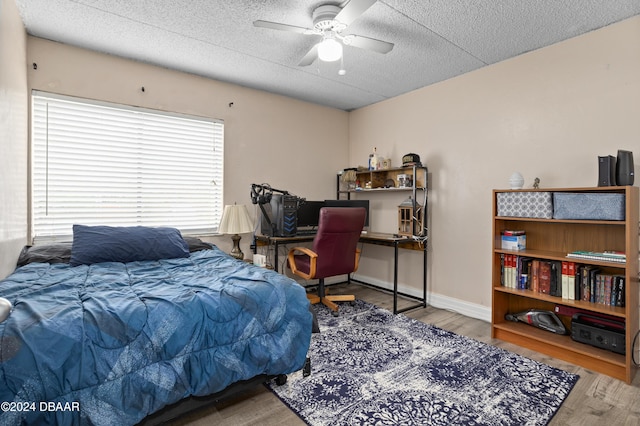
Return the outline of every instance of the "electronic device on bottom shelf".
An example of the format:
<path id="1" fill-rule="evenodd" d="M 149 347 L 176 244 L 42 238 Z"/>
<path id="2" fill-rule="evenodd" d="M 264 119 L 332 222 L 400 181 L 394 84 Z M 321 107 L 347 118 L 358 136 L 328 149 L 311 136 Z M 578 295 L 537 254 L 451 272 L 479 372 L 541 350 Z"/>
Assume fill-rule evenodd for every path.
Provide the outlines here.
<path id="1" fill-rule="evenodd" d="M 625 355 L 625 325 L 623 321 L 617 321 L 595 316 L 583 314 L 577 314 L 572 317 L 571 324 L 571 335 L 572 339 L 578 342 L 584 343 L 621 354 Z"/>

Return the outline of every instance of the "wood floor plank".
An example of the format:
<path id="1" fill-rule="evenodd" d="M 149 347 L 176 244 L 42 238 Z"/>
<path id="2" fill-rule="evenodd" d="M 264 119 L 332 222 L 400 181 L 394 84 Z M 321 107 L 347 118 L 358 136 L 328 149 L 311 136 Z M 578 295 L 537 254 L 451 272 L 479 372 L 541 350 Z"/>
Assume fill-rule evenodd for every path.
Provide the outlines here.
<path id="1" fill-rule="evenodd" d="M 461 315 L 450 311 L 429 307 L 408 311 L 406 315 L 423 322 L 432 324 L 446 330 L 497 346 L 510 351 L 581 376 L 572 391 L 549 424 L 551 426 L 619 426 L 640 425 L 640 374 L 636 376 L 632 386 L 620 381 L 512 344 L 491 338 L 491 327 L 489 323 Z M 272 393 L 263 386 L 259 386 L 232 399 L 212 405 L 178 419 L 170 424 L 177 426 L 195 426 L 215 424 L 225 426 L 252 426 L 256 425 L 279 426 L 301 426 L 306 425 Z M 331 294 L 355 294 L 357 298 L 392 311 L 393 297 L 387 292 L 356 284 L 342 284 L 331 287 Z M 398 308 L 415 304 L 413 300 L 399 299 Z"/>

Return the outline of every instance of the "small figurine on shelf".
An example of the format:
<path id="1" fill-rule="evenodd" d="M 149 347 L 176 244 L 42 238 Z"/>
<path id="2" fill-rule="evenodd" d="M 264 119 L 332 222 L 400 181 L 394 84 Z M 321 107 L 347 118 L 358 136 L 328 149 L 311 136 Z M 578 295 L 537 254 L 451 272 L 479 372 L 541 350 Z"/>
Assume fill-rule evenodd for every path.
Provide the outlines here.
<path id="1" fill-rule="evenodd" d="M 537 176 L 534 180 L 533 187 L 535 189 L 539 189 L 540 180 Z"/>
<path id="2" fill-rule="evenodd" d="M 370 154 L 369 159 L 369 170 L 378 170 L 380 167 L 380 158 L 377 154 L 377 149 L 375 146 L 372 154 Z"/>

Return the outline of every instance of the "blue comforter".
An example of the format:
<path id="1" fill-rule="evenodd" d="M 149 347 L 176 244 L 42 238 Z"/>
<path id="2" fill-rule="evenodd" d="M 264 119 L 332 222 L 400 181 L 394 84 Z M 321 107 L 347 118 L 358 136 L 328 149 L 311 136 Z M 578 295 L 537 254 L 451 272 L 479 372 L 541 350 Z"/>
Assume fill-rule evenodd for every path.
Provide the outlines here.
<path id="1" fill-rule="evenodd" d="M 187 258 L 121 263 L 105 263 L 73 267 L 66 264 L 32 263 L 19 268 L 0 284 L 0 295 L 9 299 L 14 305 L 13 313 L 0 325 L 0 402 L 4 402 L 0 415 L 0 424 L 135 424 L 151 413 L 191 395 L 202 396 L 220 391 L 232 383 L 262 374 L 286 374 L 302 368 L 310 342 L 312 318 L 304 289 L 293 280 L 272 271 L 235 260 L 215 248 L 197 252 Z"/>

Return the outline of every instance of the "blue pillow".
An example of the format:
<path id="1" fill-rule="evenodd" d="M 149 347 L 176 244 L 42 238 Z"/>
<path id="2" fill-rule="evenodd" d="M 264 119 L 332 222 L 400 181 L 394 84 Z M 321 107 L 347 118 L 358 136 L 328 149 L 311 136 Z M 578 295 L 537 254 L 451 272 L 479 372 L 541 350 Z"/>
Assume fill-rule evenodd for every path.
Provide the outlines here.
<path id="1" fill-rule="evenodd" d="M 125 227 L 73 225 L 73 239 L 70 262 L 72 266 L 105 262 L 125 262 L 189 257 L 189 247 L 177 229 L 162 227 L 155 228 L 141 226 Z"/>

